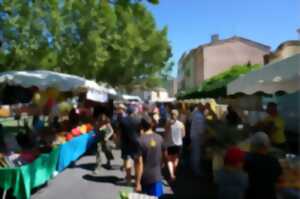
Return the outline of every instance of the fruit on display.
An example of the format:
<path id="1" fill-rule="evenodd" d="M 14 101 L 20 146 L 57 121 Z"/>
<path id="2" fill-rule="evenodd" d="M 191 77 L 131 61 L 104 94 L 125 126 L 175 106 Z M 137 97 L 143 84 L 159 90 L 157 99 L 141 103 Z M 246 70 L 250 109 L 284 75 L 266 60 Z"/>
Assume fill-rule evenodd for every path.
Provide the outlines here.
<path id="1" fill-rule="evenodd" d="M 68 141 L 72 139 L 73 137 L 74 136 L 70 133 L 69 132 L 66 136 L 66 140 Z"/>
<path id="2" fill-rule="evenodd" d="M 71 134 L 74 136 L 79 136 L 81 133 L 79 128 L 77 127 L 71 130 Z"/>
<path id="3" fill-rule="evenodd" d="M 93 130 L 93 126 L 89 123 L 87 125 L 86 123 L 87 132 L 89 132 Z"/>
<path id="4" fill-rule="evenodd" d="M 84 123 L 84 125 L 81 125 L 79 128 L 81 133 L 83 134 L 87 133 L 87 127 Z"/>
<path id="5" fill-rule="evenodd" d="M 286 159 L 281 159 L 280 162 L 281 166 L 283 170 L 283 174 L 280 179 L 279 184 L 282 187 L 295 189 L 300 190 L 300 160 L 290 161 Z"/>

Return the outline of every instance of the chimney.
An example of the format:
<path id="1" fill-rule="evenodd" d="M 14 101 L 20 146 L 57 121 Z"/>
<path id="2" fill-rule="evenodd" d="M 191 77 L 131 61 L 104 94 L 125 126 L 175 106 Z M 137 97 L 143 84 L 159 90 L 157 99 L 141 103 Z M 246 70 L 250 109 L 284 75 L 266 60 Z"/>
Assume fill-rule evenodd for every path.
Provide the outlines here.
<path id="1" fill-rule="evenodd" d="M 219 34 L 214 34 L 212 35 L 211 36 L 211 43 L 215 43 L 215 42 L 219 41 Z"/>

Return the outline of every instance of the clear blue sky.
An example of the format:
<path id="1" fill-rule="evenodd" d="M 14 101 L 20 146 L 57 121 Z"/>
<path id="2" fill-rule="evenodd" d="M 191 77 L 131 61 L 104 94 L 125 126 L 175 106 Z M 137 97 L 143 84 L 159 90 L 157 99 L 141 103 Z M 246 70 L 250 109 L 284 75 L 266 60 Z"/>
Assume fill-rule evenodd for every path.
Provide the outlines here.
<path id="1" fill-rule="evenodd" d="M 168 37 L 172 47 L 173 55 L 172 60 L 176 63 L 172 74 L 176 75 L 177 63 L 182 53 L 204 43 L 209 43 L 211 34 L 218 33 L 221 39 L 227 38 L 234 35 L 244 37 L 271 46 L 273 50 L 283 41 L 294 39 L 299 39 L 295 29 L 300 28 L 300 0 L 161 0 L 159 5 L 146 5 L 153 14 L 159 27 L 168 26 Z"/>

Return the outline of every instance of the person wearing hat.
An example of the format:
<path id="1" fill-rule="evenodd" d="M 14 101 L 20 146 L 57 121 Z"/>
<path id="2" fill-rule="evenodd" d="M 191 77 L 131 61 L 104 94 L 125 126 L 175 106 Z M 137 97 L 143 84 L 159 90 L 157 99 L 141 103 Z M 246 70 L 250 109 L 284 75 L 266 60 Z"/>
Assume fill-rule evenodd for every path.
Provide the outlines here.
<path id="1" fill-rule="evenodd" d="M 175 180 L 175 173 L 179 162 L 179 158 L 180 156 L 183 143 L 183 138 L 185 135 L 185 128 L 183 123 L 178 120 L 179 112 L 175 109 L 174 108 L 171 112 L 171 119 L 168 123 L 166 129 L 164 138 L 165 144 L 166 149 L 167 147 L 167 154 L 166 152 L 167 159 L 167 163 L 169 172 L 171 179 L 171 180 Z"/>
<path id="2" fill-rule="evenodd" d="M 242 151 L 237 147 L 230 147 L 226 152 L 224 159 L 224 168 L 217 172 L 215 178 L 215 182 L 217 186 L 218 193 L 217 194 L 219 199 L 243 199 L 245 195 L 246 190 L 248 186 L 248 177 L 246 173 L 242 171 L 244 161 L 245 153 Z"/>
<path id="3" fill-rule="evenodd" d="M 141 192 L 148 195 L 155 196 L 159 198 L 163 193 L 163 187 L 162 178 L 163 180 L 161 169 L 162 158 L 163 144 L 163 140 L 161 136 L 153 132 L 152 128 L 153 126 L 153 120 L 149 117 L 142 117 L 141 124 L 141 136 L 139 139 L 140 146 L 138 155 L 135 164 L 136 177 L 135 184 L 135 192 Z"/>
<path id="4" fill-rule="evenodd" d="M 122 112 L 127 110 L 127 107 L 123 104 L 121 103 L 116 106 L 117 112 Z"/>

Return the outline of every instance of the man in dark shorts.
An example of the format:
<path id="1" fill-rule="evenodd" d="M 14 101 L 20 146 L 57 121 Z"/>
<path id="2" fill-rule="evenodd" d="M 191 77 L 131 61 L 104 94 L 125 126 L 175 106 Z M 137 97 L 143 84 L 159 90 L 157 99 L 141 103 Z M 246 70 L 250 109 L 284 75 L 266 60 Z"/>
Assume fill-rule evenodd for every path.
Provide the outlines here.
<path id="1" fill-rule="evenodd" d="M 120 120 L 120 128 L 121 148 L 121 156 L 123 160 L 124 165 L 123 166 L 125 170 L 126 174 L 126 180 L 127 184 L 131 184 L 131 167 L 130 160 L 131 158 L 134 162 L 135 161 L 137 156 L 138 156 L 139 146 L 139 141 L 138 143 L 139 134 L 140 120 L 135 114 L 133 109 L 129 108 L 128 109 L 128 116 L 125 117 Z"/>
<path id="2" fill-rule="evenodd" d="M 157 134 L 152 131 L 152 120 L 149 118 L 143 118 L 141 121 L 142 134 L 139 140 L 140 144 L 140 153 L 137 159 L 135 166 L 136 174 L 135 191 L 143 193 L 149 195 L 159 197 L 163 194 L 163 190 L 161 169 L 162 157 L 162 148 L 163 140 L 161 136 Z"/>

